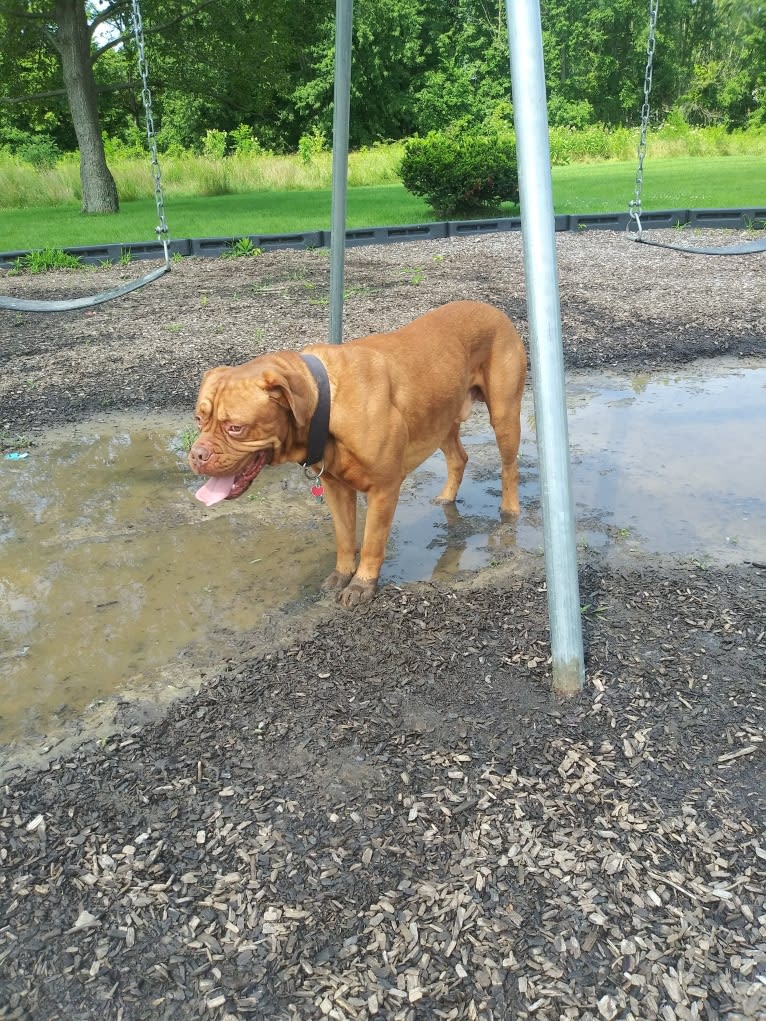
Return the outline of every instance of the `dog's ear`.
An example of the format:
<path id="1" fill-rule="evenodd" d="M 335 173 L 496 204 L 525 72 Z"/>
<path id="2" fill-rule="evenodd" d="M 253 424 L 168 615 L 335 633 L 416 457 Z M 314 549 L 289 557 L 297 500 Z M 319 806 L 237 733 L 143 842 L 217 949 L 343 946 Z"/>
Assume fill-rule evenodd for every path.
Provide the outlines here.
<path id="1" fill-rule="evenodd" d="M 311 403 L 312 394 L 306 384 L 305 375 L 297 368 L 293 371 L 291 367 L 286 367 L 279 370 L 273 369 L 266 369 L 261 376 L 260 384 L 267 393 L 269 397 L 290 411 L 299 429 L 307 429 L 310 422 L 312 412 Z"/>

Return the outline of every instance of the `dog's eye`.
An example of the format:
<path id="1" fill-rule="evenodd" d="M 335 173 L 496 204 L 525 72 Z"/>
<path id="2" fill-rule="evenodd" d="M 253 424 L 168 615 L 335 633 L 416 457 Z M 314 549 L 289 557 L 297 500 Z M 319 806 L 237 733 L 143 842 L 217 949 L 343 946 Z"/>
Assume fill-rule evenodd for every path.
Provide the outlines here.
<path id="1" fill-rule="evenodd" d="M 237 436 L 242 434 L 245 430 L 245 426 L 231 423 L 228 423 L 225 428 L 228 433 L 233 436 Z"/>

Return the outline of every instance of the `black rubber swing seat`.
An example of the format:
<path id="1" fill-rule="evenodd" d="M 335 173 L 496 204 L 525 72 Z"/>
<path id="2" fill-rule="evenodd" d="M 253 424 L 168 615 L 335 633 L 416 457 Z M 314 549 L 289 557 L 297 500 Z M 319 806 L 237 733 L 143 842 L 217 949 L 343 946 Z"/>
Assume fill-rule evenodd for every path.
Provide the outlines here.
<path id="1" fill-rule="evenodd" d="M 645 239 L 641 236 L 635 236 L 631 239 L 642 244 L 691 254 L 712 255 L 732 255 L 753 254 L 766 251 L 766 236 L 752 241 L 730 246 L 710 247 L 697 247 L 681 245 Z"/>
<path id="2" fill-rule="evenodd" d="M 0 309 L 35 312 L 54 312 L 75 310 L 94 306 L 124 295 L 136 290 L 157 279 L 170 270 L 170 265 L 166 263 L 141 277 L 115 288 L 90 296 L 58 300 L 38 300 L 12 297 L 0 295 Z"/>

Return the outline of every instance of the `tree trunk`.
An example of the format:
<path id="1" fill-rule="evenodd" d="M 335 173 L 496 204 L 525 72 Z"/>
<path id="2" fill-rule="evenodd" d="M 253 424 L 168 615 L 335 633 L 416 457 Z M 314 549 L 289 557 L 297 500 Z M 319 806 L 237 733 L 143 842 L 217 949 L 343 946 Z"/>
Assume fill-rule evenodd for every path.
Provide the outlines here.
<path id="1" fill-rule="evenodd" d="M 80 173 L 82 189 L 82 212 L 90 214 L 116 213 L 120 207 L 116 185 L 107 165 L 101 136 L 96 84 L 91 61 L 89 28 L 83 0 L 55 0 L 56 33 L 55 42 L 62 64 L 63 78 L 80 153 Z"/>

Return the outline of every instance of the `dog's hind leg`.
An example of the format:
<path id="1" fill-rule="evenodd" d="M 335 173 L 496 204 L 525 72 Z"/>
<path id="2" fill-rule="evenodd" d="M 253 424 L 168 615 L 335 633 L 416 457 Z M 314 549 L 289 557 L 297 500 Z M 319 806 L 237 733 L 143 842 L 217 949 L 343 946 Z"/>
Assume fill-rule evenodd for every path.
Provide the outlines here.
<path id="1" fill-rule="evenodd" d="M 463 478 L 468 456 L 459 437 L 461 422 L 456 422 L 453 426 L 440 448 L 444 454 L 447 467 L 447 479 L 444 487 L 434 502 L 440 504 L 454 503 Z"/>
<path id="2" fill-rule="evenodd" d="M 520 341 L 516 336 L 516 342 L 498 358 L 493 359 L 488 371 L 484 389 L 491 423 L 500 454 L 501 464 L 502 491 L 500 512 L 502 519 L 518 516 L 520 509 L 518 492 L 519 472 L 517 459 L 520 445 L 521 423 L 521 405 L 526 373 L 526 355 Z"/>
<path id="3" fill-rule="evenodd" d="M 502 492 L 500 510 L 501 517 L 506 518 L 518 516 L 520 509 L 518 490 L 519 476 L 518 459 L 518 453 L 520 442 L 520 419 L 511 415 L 507 421 L 498 422 L 490 418 L 495 434 L 501 458 L 501 466 Z"/>

